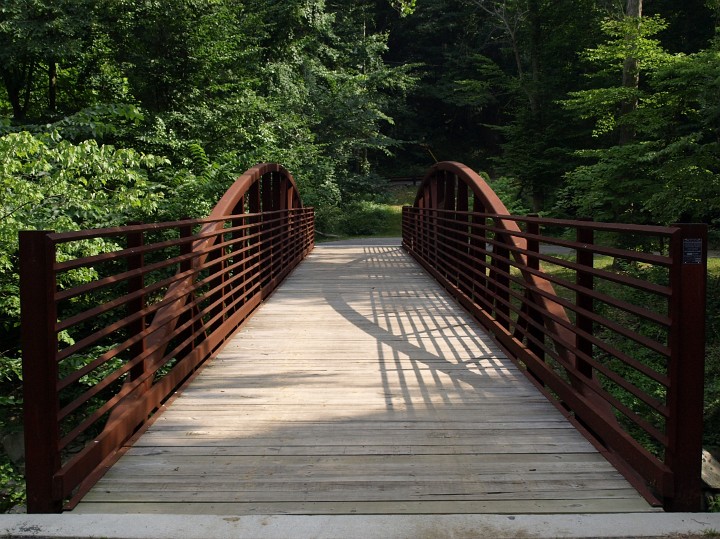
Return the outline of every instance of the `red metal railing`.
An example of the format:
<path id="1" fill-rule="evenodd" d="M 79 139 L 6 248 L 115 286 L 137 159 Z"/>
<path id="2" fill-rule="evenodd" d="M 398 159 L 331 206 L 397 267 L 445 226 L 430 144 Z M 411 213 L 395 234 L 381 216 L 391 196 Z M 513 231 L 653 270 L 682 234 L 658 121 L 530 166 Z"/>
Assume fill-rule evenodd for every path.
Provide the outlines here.
<path id="1" fill-rule="evenodd" d="M 280 166 L 268 164 L 256 166 L 240 177 L 218 204 L 210 218 L 64 233 L 33 231 L 21 233 L 20 241 L 27 491 L 29 512 L 60 512 L 65 500 L 74 496 L 70 506 L 90 487 L 127 441 L 204 361 L 213 356 L 252 312 L 313 247 L 314 229 L 313 209 L 302 208 L 292 177 Z M 76 258 L 66 257 L 73 245 L 92 245 L 97 244 L 98 254 Z"/>
<path id="2" fill-rule="evenodd" d="M 675 511 L 700 511 L 704 351 L 704 330 L 707 233 L 705 225 L 681 225 L 669 227 L 635 226 L 509 216 L 488 186 L 473 172 L 458 163 L 440 163 L 432 169 L 419 189 L 415 207 L 403 208 L 403 246 L 487 328 L 507 351 L 526 368 L 531 378 L 591 439 L 647 498 Z"/>

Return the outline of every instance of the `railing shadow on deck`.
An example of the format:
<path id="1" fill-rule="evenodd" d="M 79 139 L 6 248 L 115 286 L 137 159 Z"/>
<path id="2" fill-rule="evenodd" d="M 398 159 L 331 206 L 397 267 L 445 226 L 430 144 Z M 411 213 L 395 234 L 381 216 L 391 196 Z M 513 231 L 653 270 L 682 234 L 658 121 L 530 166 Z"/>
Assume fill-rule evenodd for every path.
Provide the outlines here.
<path id="1" fill-rule="evenodd" d="M 125 443 L 200 365 L 215 354 L 224 342 L 314 246 L 313 208 L 303 208 L 292 176 L 277 164 L 261 164 L 249 170 L 235 181 L 208 218 L 75 232 L 28 231 L 20 234 L 20 255 L 26 466 L 28 513 L 60 511 L 66 498 L 83 494 Z"/>
<path id="2" fill-rule="evenodd" d="M 330 306 L 356 327 L 366 330 L 377 342 L 377 354 L 385 392 L 390 395 L 393 391 L 387 384 L 387 379 L 394 370 L 399 378 L 405 375 L 395 367 L 404 359 L 413 364 L 426 364 L 432 373 L 445 373 L 456 384 L 462 383 L 468 395 L 478 396 L 471 388 L 478 390 L 489 387 L 481 381 L 487 376 L 502 387 L 504 379 L 510 381 L 517 378 L 507 372 L 508 364 L 496 355 L 482 334 L 477 334 L 465 315 L 458 312 L 454 302 L 448 302 L 445 295 L 433 290 L 408 286 L 405 282 L 399 289 L 417 301 L 414 306 L 407 303 L 408 296 L 395 298 L 396 290 L 392 285 L 385 285 L 381 276 L 373 290 L 354 293 L 344 288 L 341 282 L 321 288 L 321 293 Z M 355 267 L 379 270 L 364 277 L 372 279 L 382 275 L 387 267 L 397 268 L 398 264 L 408 265 L 409 260 L 398 245 L 397 247 L 365 247 L 365 255 L 345 262 L 350 276 L 355 275 Z M 369 301 L 370 309 L 361 309 L 353 305 L 354 301 Z M 415 405 L 415 400 L 407 398 L 402 403 L 411 407 Z M 436 311 L 439 301 L 443 308 Z M 432 309 L 427 308 L 428 303 L 435 305 Z M 420 273 L 422 268 L 414 266 Z"/>
<path id="3" fill-rule="evenodd" d="M 192 433 L 195 450 L 206 444 L 236 452 L 238 444 L 252 446 L 252 456 L 277 456 L 271 469 L 261 463 L 232 471 L 215 489 L 212 469 L 202 468 L 201 486 L 185 499 L 217 504 L 229 499 L 242 501 L 228 511 L 242 511 L 241 504 L 253 505 L 274 489 L 276 499 L 288 504 L 281 511 L 314 511 L 301 503 L 342 503 L 350 493 L 355 503 L 382 503 L 402 492 L 403 505 L 436 501 L 454 512 L 467 512 L 486 503 L 503 512 L 518 510 L 520 504 L 563 496 L 563 504 L 556 499 L 554 510 L 577 510 L 577 501 L 602 480 L 611 497 L 628 485 L 619 478 L 599 477 L 585 466 L 596 453 L 550 405 L 482 333 L 478 334 L 476 323 L 445 294 L 433 288 L 408 283 L 410 271 L 426 279 L 425 273 L 402 250 L 397 246 L 364 247 L 364 254 L 341 246 L 320 246 L 323 262 L 308 260 L 278 294 L 269 321 L 291 327 L 295 319 L 313 313 L 321 317 L 281 343 L 263 336 L 247 341 L 257 330 L 272 332 L 266 320 L 243 331 L 172 406 L 187 409 L 186 420 L 171 412 L 171 425 L 164 421 L 156 440 L 164 440 L 169 427 L 178 431 L 176 445 L 164 449 L 145 439 L 147 452 L 163 451 L 168 458 L 187 449 L 184 434 Z M 318 304 L 329 307 L 353 329 L 351 342 L 344 342 L 329 329 L 323 326 L 324 315 L 315 310 Z M 381 462 L 390 456 L 405 456 L 403 468 L 387 478 L 375 478 L 369 461 Z M 249 421 L 233 422 L 233 431 L 220 428 L 208 409 L 219 410 L 224 406 L 246 414 Z M 452 467 L 442 472 L 422 467 L 435 454 L 452 455 Z M 313 456 L 294 467 L 294 474 L 278 465 L 282 455 Z M 263 405 L 292 402 L 292 407 L 273 412 L 268 421 Z M 448 432 L 464 428 L 464 441 L 451 446 Z M 385 278 L 388 269 L 395 270 L 408 269 L 394 283 Z M 482 429 L 500 429 L 505 434 L 502 445 L 490 434 Z M 366 356 L 364 345 L 354 346 L 358 338 L 378 348 Z M 339 464 L 338 457 L 350 460 L 353 455 L 366 464 Z M 182 459 L 162 462 L 165 467 L 184 466 Z M 570 452 L 581 454 L 575 463 L 562 460 Z M 312 347 L 296 359 L 292 349 Z M 340 377 L 337 370 L 352 369 L 352 374 Z M 424 436 L 422 445 L 404 445 Z M 322 359 L 309 361 L 316 348 Z M 325 278 L 326 268 L 332 268 L 332 279 Z M 263 367 L 266 360 L 281 367 Z M 468 426 L 455 426 L 462 417 Z M 282 371 L 281 375 L 256 374 Z M 115 481 L 123 482 L 120 470 Z M 326 478 L 315 483 L 313 477 Z"/>
<path id="4" fill-rule="evenodd" d="M 414 207 L 403 208 L 403 246 L 484 325 L 518 362 L 534 377 L 541 388 L 593 435 L 612 461 L 638 489 L 661 500 L 668 511 L 696 511 L 701 508 L 701 461 L 704 361 L 704 332 L 707 231 L 706 225 L 682 225 L 663 227 L 611 224 L 511 216 L 488 185 L 475 172 L 457 162 L 435 164 L 420 186 Z M 571 253 L 567 256 L 544 254 L 549 247 Z M 598 264 L 600 256 L 615 262 Z"/>

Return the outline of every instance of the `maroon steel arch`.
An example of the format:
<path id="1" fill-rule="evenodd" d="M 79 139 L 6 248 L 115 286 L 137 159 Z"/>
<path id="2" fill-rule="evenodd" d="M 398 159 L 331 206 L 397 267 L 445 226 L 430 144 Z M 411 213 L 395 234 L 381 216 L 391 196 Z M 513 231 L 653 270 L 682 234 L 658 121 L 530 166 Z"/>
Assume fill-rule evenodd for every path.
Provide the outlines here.
<path id="1" fill-rule="evenodd" d="M 302 208 L 302 203 L 296 183 L 292 175 L 281 165 L 274 163 L 262 163 L 251 168 L 238 178 L 218 202 L 209 216 L 210 219 L 240 214 L 246 212 L 255 213 L 296 208 Z"/>
<path id="2" fill-rule="evenodd" d="M 520 229 L 515 221 L 504 220 L 500 217 L 509 215 L 508 210 L 493 190 L 482 177 L 466 165 L 456 162 L 439 162 L 430 169 L 419 187 L 414 206 L 420 208 L 460 211 L 471 211 L 496 216 L 496 227 L 520 234 Z M 527 240 L 513 234 L 501 237 L 512 247 L 511 253 L 521 265 L 526 265 L 526 256 L 520 251 L 527 250 Z M 543 296 L 538 295 L 535 300 L 551 313 L 568 321 L 567 314 L 562 306 Z M 524 279 L 539 289 L 556 294 L 550 282 L 528 273 L 523 273 Z M 552 325 L 552 330 L 564 340 L 570 341 L 572 334 L 561 326 L 548 319 L 546 323 Z"/>
<path id="3" fill-rule="evenodd" d="M 205 264 L 213 247 L 219 240 L 217 234 L 223 227 L 227 217 L 299 208 L 303 207 L 296 183 L 290 172 L 277 163 L 262 163 L 251 168 L 235 180 L 215 206 L 208 217 L 209 223 L 202 226 L 198 235 L 208 237 L 193 243 L 192 251 L 201 254 L 192 260 L 192 267 L 196 269 Z M 168 336 L 174 332 L 179 319 L 178 312 L 184 309 L 186 300 L 179 292 L 184 288 L 191 286 L 198 274 L 194 275 L 176 283 L 167 290 L 166 297 L 180 295 L 180 299 L 168 304 L 156 314 L 150 328 L 160 327 L 148 340 L 148 346 L 167 341 Z M 151 362 L 163 357 L 165 348 L 160 348 Z"/>
<path id="4" fill-rule="evenodd" d="M 527 257 L 523 252 L 528 250 L 528 240 L 517 235 L 522 233 L 515 220 L 501 218 L 510 214 L 498 196 L 482 177 L 466 165 L 458 162 L 447 161 L 437 163 L 428 171 L 419 187 L 414 203 L 414 207 L 423 209 L 456 211 L 483 214 L 494 221 L 494 226 L 499 229 L 508 231 L 508 235 L 496 234 L 496 241 L 507 244 L 509 253 L 521 268 L 527 266 Z M 547 297 L 557 295 L 550 281 L 521 269 L 521 273 L 530 288 L 544 293 L 534 293 L 530 299 L 540 307 L 540 312 L 547 313 L 542 317 L 548 335 L 552 335 L 557 350 L 567 363 L 576 367 L 578 363 L 576 356 L 569 350 L 574 347 L 575 335 L 562 322 L 570 323 L 566 310 L 561 304 Z M 588 388 L 588 384 L 597 384 L 592 378 L 582 379 L 572 376 L 574 386 L 589 398 L 596 400 L 596 393 Z"/>
<path id="5" fill-rule="evenodd" d="M 21 300 L 23 312 L 23 363 L 26 397 L 26 448 L 29 512 L 59 512 L 65 499 L 72 496 L 71 507 L 106 468 L 102 463 L 117 456 L 126 442 L 201 364 L 216 354 L 220 347 L 313 248 L 314 224 L 313 208 L 304 208 L 294 178 L 283 166 L 266 162 L 253 167 L 236 179 L 206 218 L 70 232 L 33 231 L 21 233 Z M 57 245 L 113 237 L 112 244 L 123 247 L 91 256 L 57 261 Z M 65 289 L 60 287 L 58 278 L 75 269 L 103 267 L 96 280 Z M 97 302 L 91 309 L 67 314 L 67 304 L 80 295 Z M 72 345 L 62 347 L 56 335 L 61 330 L 78 337 Z M 82 443 L 85 447 L 62 462 L 62 449 Z M 89 389 L 81 381 L 90 372 L 102 378 Z M 48 333 L 40 340 L 34 333 L 41 318 Z M 97 353 L 98 343 L 112 342 Z"/>
<path id="6" fill-rule="evenodd" d="M 674 511 L 697 511 L 701 505 L 702 394 L 704 326 L 706 229 L 703 225 L 644 226 L 511 215 L 487 183 L 467 166 L 452 162 L 437 163 L 424 178 L 412 207 L 403 208 L 403 247 L 475 317 L 543 389 L 547 397 L 561 408 L 648 501 Z M 617 238 L 635 242 L 639 249 L 618 247 Z M 624 262 L 618 266 L 595 262 L 601 256 Z M 650 271 L 624 271 L 626 267 Z"/>

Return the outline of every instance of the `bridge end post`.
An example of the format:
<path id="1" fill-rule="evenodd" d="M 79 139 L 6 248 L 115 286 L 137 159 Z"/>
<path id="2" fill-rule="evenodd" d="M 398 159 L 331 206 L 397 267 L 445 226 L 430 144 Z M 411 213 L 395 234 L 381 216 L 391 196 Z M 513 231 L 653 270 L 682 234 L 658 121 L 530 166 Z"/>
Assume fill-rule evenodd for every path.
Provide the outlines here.
<path id="1" fill-rule="evenodd" d="M 671 301 L 670 315 L 672 322 L 670 340 L 671 355 L 668 400 L 670 419 L 667 430 L 669 440 L 665 460 L 673 474 L 672 496 L 666 499 L 665 509 L 671 511 L 700 511 L 702 504 L 701 462 L 703 429 L 706 283 L 707 279 L 707 226 L 700 224 L 680 224 L 678 232 L 671 238 L 671 255 L 673 262 L 670 278 L 673 291 Z"/>
<path id="2" fill-rule="evenodd" d="M 21 332 L 24 414 L 24 428 L 27 496 L 27 513 L 56 513 L 62 510 L 62 495 L 54 477 L 60 468 L 58 415 L 59 405 L 57 390 L 58 376 L 56 322 L 57 316 L 55 300 L 56 282 L 54 270 L 55 256 L 55 246 L 47 237 L 49 231 L 21 231 L 19 235 L 20 270 Z"/>

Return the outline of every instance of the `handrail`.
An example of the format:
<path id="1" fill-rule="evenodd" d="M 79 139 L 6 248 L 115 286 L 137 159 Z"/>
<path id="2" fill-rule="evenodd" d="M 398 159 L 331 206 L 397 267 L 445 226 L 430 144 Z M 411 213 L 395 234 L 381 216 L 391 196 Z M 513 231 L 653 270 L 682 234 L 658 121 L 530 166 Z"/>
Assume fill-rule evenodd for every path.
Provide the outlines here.
<path id="1" fill-rule="evenodd" d="M 525 367 L 530 377 L 589 437 L 647 499 L 675 511 L 698 511 L 701 506 L 701 464 L 704 358 L 704 316 L 707 245 L 707 227 L 699 224 L 658 227 L 512 216 L 481 177 L 460 163 L 438 163 L 429 171 L 419 188 L 414 207 L 403 209 L 403 246 L 492 333 L 509 355 Z M 613 238 L 636 239 L 630 248 L 618 247 Z M 652 253 L 636 249 L 641 244 L 652 245 Z"/>
<path id="2" fill-rule="evenodd" d="M 252 312 L 313 248 L 314 228 L 313 209 L 303 208 L 293 177 L 277 164 L 260 164 L 239 177 L 220 200 L 208 218 L 70 232 L 30 231 L 20 233 L 21 295 L 28 513 L 56 512 L 73 506 L 100 476 L 110 461 L 120 455 L 125 444 L 202 364 L 214 355 Z M 57 257 L 71 246 L 101 238 L 115 247 L 98 254 L 67 260 Z M 91 281 L 64 288 L 74 271 L 96 275 Z"/>

